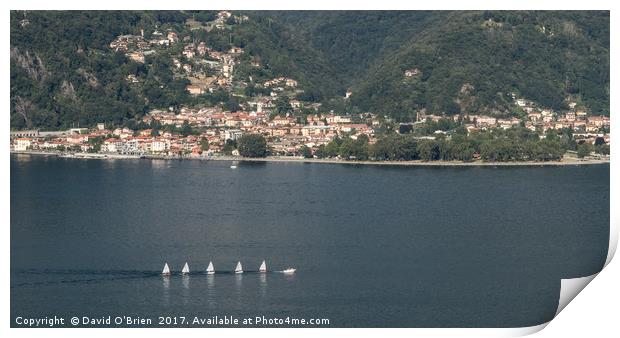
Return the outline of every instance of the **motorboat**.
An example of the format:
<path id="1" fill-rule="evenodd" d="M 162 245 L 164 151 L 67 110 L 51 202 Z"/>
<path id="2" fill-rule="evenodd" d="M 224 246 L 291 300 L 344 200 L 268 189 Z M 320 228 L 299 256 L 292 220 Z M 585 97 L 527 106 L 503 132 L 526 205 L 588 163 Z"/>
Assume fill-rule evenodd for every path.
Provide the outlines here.
<path id="1" fill-rule="evenodd" d="M 282 273 L 287 274 L 292 274 L 296 272 L 296 269 L 294 268 L 288 268 L 284 270 L 282 270 Z"/>

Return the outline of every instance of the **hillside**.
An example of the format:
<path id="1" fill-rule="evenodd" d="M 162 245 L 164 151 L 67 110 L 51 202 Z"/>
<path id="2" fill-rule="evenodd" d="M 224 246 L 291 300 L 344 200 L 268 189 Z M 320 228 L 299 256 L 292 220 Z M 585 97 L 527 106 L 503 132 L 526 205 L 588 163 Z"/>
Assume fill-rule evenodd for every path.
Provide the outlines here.
<path id="1" fill-rule="evenodd" d="M 305 36 L 313 47 L 324 53 L 345 83 L 353 89 L 352 104 L 363 111 L 377 111 L 405 118 L 419 109 L 445 113 L 470 112 L 505 112 L 513 109 L 511 92 L 547 107 L 558 110 L 566 109 L 567 100 L 574 101 L 595 114 L 609 115 L 609 12 L 531 11 L 467 12 L 391 11 L 350 11 L 320 12 L 269 12 Z"/>
<path id="2" fill-rule="evenodd" d="M 231 17 L 219 17 L 216 11 L 12 11 L 11 20 L 11 127 L 17 129 L 31 128 L 60 129 L 75 125 L 90 126 L 102 121 L 118 125 L 134 124 L 147 112 L 154 109 L 179 109 L 186 106 L 218 106 L 230 110 L 240 109 L 248 102 L 274 92 L 264 84 L 275 78 L 293 79 L 299 84 L 280 92 L 280 111 L 287 100 L 297 98 L 308 103 L 319 102 L 323 104 L 319 109 L 340 113 L 369 111 L 387 114 L 405 122 L 422 109 L 430 113 L 483 113 L 501 116 L 519 114 L 513 97 L 522 97 L 542 107 L 563 111 L 571 101 L 594 114 L 609 115 L 609 12 L 527 11 L 476 12 L 384 11 L 281 11 L 233 13 Z M 146 46 L 137 46 L 132 42 L 122 50 L 114 50 L 109 44 L 126 35 Z M 203 56 L 187 57 L 184 48 L 192 45 L 192 51 L 201 43 L 210 51 Z M 170 45 L 158 45 L 157 40 L 172 32 L 175 36 Z M 197 96 L 188 92 L 189 86 L 202 86 Z M 342 99 L 347 88 L 352 91 L 351 99 Z"/>
<path id="3" fill-rule="evenodd" d="M 306 93 L 317 99 L 331 95 L 336 91 L 338 81 L 326 81 L 334 72 L 316 51 L 308 47 L 277 22 L 260 18 L 238 22 L 222 22 L 220 28 L 212 28 L 217 12 L 213 11 L 181 12 L 155 11 L 74 11 L 68 12 L 52 11 L 11 11 L 11 127 L 18 129 L 29 128 L 60 129 L 78 125 L 87 126 L 103 121 L 114 124 L 127 124 L 142 116 L 149 110 L 226 101 L 235 101 L 232 94 L 246 86 L 250 76 L 255 81 L 262 81 L 280 76 L 294 77 L 304 87 Z M 158 31 L 175 32 L 184 39 L 183 43 L 202 41 L 213 51 L 220 52 L 234 47 L 243 49 L 244 53 L 237 62 L 235 73 L 237 80 L 226 93 L 215 93 L 217 97 L 192 97 L 186 90 L 191 75 L 175 70 L 173 59 L 189 62 L 182 56 L 183 47 L 181 43 L 168 46 L 155 46 L 139 61 L 112 49 L 109 43 L 126 34 L 144 35 L 144 40 L 158 38 L 152 34 Z M 251 62 L 261 63 L 259 67 L 250 67 Z M 133 84 L 128 77 L 140 79 Z M 137 46 L 128 46 L 133 51 L 138 51 Z"/>
<path id="4" fill-rule="evenodd" d="M 325 58 L 337 71 L 337 75 L 345 86 L 350 86 L 363 78 L 369 67 L 382 60 L 406 44 L 420 32 L 444 17 L 447 13 L 436 11 L 266 11 L 251 13 L 255 15 L 267 16 L 283 23 L 302 36 L 315 49 L 321 52 Z M 346 88 L 339 88 L 343 94 Z"/>
<path id="5" fill-rule="evenodd" d="M 425 107 L 428 111 L 452 113 L 462 112 L 503 112 L 512 110 L 511 92 L 528 99 L 544 107 L 560 110 L 567 109 L 567 100 L 572 101 L 596 114 L 609 114 L 609 13 L 573 12 L 529 12 L 471 13 L 455 12 L 437 25 L 423 31 L 407 44 L 374 65 L 363 79 L 354 84 L 353 103 L 364 110 L 386 111 L 397 115 L 410 113 Z M 406 70 L 414 70 L 415 75 L 407 77 Z"/>

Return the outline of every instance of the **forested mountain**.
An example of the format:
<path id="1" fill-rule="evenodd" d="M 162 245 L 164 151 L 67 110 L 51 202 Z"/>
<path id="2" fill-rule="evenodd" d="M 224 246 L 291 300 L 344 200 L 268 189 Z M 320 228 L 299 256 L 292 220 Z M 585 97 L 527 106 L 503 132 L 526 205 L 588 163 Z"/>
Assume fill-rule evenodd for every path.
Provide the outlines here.
<path id="1" fill-rule="evenodd" d="M 126 75 L 134 72 L 141 66 L 130 61 L 122 54 L 112 53 L 108 45 L 117 35 L 140 32 L 138 27 L 150 28 L 160 21 L 166 21 L 172 25 L 183 21 L 183 16 L 173 12 L 161 12 L 150 14 L 126 11 L 122 12 L 94 11 L 62 11 L 36 12 L 11 12 L 11 126 L 18 128 L 41 127 L 54 129 L 78 124 L 87 125 L 99 121 L 112 121 L 116 123 L 141 115 L 145 112 L 145 99 L 141 92 L 130 86 L 125 79 Z M 168 72 L 152 68 L 148 73 L 155 78 L 166 79 Z M 176 83 L 168 83 L 172 89 Z"/>
<path id="2" fill-rule="evenodd" d="M 337 71 L 338 78 L 342 80 L 345 85 L 350 85 L 361 79 L 366 73 L 369 67 L 392 54 L 405 45 L 414 37 L 429 26 L 446 16 L 447 12 L 431 11 L 285 11 L 273 12 L 272 11 L 252 13 L 258 15 L 266 15 L 280 21 L 302 36 L 314 48 L 321 52 Z"/>
<path id="3" fill-rule="evenodd" d="M 448 113 L 484 111 L 509 111 L 512 104 L 511 92 L 547 107 L 558 110 L 566 109 L 566 101 L 569 97 L 594 113 L 609 114 L 609 12 L 569 11 L 487 11 L 481 12 L 373 11 L 338 11 L 334 12 L 277 12 L 282 21 L 299 30 L 313 47 L 324 53 L 345 83 L 353 89 L 352 104 L 363 111 L 385 112 L 397 116 L 407 116 L 419 109 Z M 406 70 L 412 70 L 413 76 L 405 76 Z"/>
<path id="4" fill-rule="evenodd" d="M 400 11 L 293 11 L 241 12 L 250 18 L 241 24 L 230 19 L 219 29 L 205 29 L 217 16 L 217 11 L 11 11 L 11 127 L 57 129 L 79 124 L 85 126 L 103 121 L 115 124 L 131 123 L 151 109 L 222 103 L 234 109 L 248 95 L 253 95 L 254 82 L 287 76 L 299 82 L 299 99 L 323 102 L 323 109 L 333 109 L 338 113 L 365 111 L 383 113 L 405 121 L 422 109 L 434 113 L 482 112 L 501 115 L 515 112 L 512 93 L 548 108 L 562 111 L 570 100 L 594 114 L 609 114 L 609 12 L 539 11 L 458 12 Z M 235 83 L 226 91 L 193 96 L 187 92 L 188 77 L 176 70 L 172 61 L 183 53 L 183 44 L 201 42 L 218 52 L 237 47 L 245 49 L 235 67 Z M 144 35 L 145 39 L 157 30 L 177 32 L 182 42 L 145 56 L 143 63 L 110 49 L 110 42 L 122 34 Z M 128 76 L 140 78 L 139 84 L 128 83 Z M 342 99 L 347 88 L 353 92 L 349 100 Z"/>
<path id="5" fill-rule="evenodd" d="M 418 108 L 426 108 L 432 111 L 460 112 L 483 111 L 509 111 L 512 99 L 509 94 L 513 92 L 542 106 L 558 110 L 566 109 L 566 98 L 570 97 L 595 113 L 609 113 L 609 26 L 608 16 L 582 12 L 500 12 L 496 13 L 453 13 L 434 28 L 424 31 L 408 44 L 377 64 L 368 72 L 367 77 L 356 84 L 358 92 L 354 97 L 354 103 L 366 109 L 405 112 Z M 403 78 L 403 71 L 412 68 L 419 69 L 421 74 L 408 79 Z M 387 92 L 390 98 L 386 100 Z"/>
<path id="6" fill-rule="evenodd" d="M 293 36 L 281 25 L 269 19 L 259 17 L 228 29 L 207 31 L 190 26 L 188 20 L 195 24 L 212 20 L 216 17 L 217 11 L 182 12 L 178 11 L 53 11 L 15 12 L 11 13 L 11 126 L 15 128 L 42 127 L 52 129 L 81 125 L 86 126 L 104 121 L 115 124 L 125 124 L 143 115 L 150 109 L 174 107 L 204 103 L 205 98 L 193 98 L 186 92 L 187 79 L 174 72 L 172 59 L 180 56 L 183 49 L 181 44 L 165 49 L 158 49 L 156 53 L 146 56 L 143 64 L 111 49 L 109 45 L 118 35 L 146 33 L 146 37 L 155 30 L 178 32 L 189 41 L 205 41 L 212 50 L 223 51 L 235 46 L 245 49 L 244 63 L 237 67 L 240 78 L 253 75 L 253 79 L 265 80 L 278 76 L 294 77 L 317 98 L 326 97 L 337 91 L 338 82 L 325 80 L 334 72 L 322 58 L 321 54 Z M 126 80 L 129 74 L 145 79 L 138 85 L 133 85 Z M 250 59 L 260 60 L 261 69 L 246 69 Z M 229 99 L 232 93 L 223 93 L 223 100 Z"/>

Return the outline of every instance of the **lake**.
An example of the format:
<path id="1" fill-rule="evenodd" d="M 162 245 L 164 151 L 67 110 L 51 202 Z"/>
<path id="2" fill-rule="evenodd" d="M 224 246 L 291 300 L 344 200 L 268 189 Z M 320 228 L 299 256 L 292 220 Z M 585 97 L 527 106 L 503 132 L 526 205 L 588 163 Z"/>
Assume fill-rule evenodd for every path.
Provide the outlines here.
<path id="1" fill-rule="evenodd" d="M 609 236 L 609 165 L 546 167 L 413 167 L 294 163 L 241 163 L 233 170 L 227 161 L 153 160 L 88 160 L 11 154 L 11 302 L 11 326 L 16 327 L 15 317 L 87 317 L 125 316 L 151 318 L 158 327 L 158 318 L 232 316 L 236 318 L 329 318 L 328 327 L 515 327 L 536 325 L 550 320 L 556 312 L 560 289 L 560 279 L 586 276 L 600 271 L 606 259 Z M 246 270 L 256 270 L 264 258 L 271 273 L 231 274 L 238 260 Z M 218 273 L 210 277 L 202 272 L 212 260 Z M 166 261 L 174 273 L 166 278 L 159 276 Z M 291 266 L 298 269 L 294 276 L 274 272 Z M 186 261 L 193 272 L 187 277 L 178 274 Z"/>

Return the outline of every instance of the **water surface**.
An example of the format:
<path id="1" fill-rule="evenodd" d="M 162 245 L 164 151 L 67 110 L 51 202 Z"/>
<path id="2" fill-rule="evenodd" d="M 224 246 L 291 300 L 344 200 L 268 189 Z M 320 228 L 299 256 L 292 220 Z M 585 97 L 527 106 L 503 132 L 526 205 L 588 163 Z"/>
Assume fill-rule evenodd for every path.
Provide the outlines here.
<path id="1" fill-rule="evenodd" d="M 552 318 L 557 306 L 561 278 L 585 276 L 600 271 L 605 261 L 609 236 L 609 165 L 550 167 L 407 167 L 288 163 L 241 163 L 233 170 L 228 162 L 161 160 L 85 160 L 11 154 L 11 326 L 16 316 L 137 316 L 154 319 L 158 316 L 209 316 L 329 318 L 331 327 L 511 327 L 537 325 Z M 264 258 L 273 271 L 293 266 L 298 269 L 295 275 L 249 273 L 238 276 L 229 273 L 239 259 L 247 270 L 256 270 Z M 165 261 L 177 272 L 187 260 L 193 272 L 190 276 L 158 276 Z M 209 277 L 202 273 L 211 260 L 221 273 Z"/>

